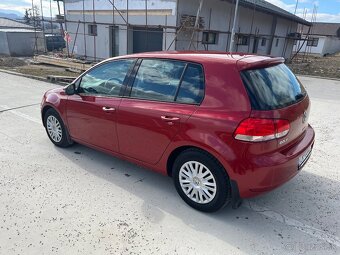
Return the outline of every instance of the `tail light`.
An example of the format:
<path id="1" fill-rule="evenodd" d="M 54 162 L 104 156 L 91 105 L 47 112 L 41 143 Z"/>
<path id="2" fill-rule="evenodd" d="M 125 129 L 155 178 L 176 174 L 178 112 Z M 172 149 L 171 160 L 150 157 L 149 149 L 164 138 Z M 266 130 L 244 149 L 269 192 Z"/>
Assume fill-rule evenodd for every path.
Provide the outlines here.
<path id="1" fill-rule="evenodd" d="M 235 139 L 243 141 L 252 142 L 259 142 L 272 140 L 277 138 L 281 138 L 287 135 L 291 126 L 287 120 L 279 119 L 269 119 L 253 118 L 249 118 L 242 121 L 237 128 L 234 133 Z"/>

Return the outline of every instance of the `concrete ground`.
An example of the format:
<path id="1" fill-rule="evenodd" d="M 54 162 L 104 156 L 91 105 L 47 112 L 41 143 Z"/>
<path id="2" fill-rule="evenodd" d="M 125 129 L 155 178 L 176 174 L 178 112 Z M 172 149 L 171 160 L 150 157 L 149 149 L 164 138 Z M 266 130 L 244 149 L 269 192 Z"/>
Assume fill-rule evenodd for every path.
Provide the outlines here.
<path id="1" fill-rule="evenodd" d="M 65 149 L 57 148 L 50 142 L 40 121 L 39 103 L 44 92 L 56 85 L 7 74 L 0 72 L 0 254 L 205 254 L 323 254 L 340 254 L 340 156 L 340 82 L 301 77 L 313 102 L 310 122 L 316 130 L 316 142 L 311 159 L 299 175 L 288 183 L 273 192 L 257 198 L 246 200 L 238 210 L 228 207 L 214 214 L 207 214 L 196 211 L 187 206 L 176 193 L 171 179 L 80 145 Z"/>

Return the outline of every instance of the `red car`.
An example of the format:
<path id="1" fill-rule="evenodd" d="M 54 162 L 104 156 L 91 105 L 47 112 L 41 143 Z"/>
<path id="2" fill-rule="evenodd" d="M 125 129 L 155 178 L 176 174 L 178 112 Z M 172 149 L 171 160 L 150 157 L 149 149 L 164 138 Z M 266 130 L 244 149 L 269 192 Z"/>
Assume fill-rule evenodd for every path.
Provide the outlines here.
<path id="1" fill-rule="evenodd" d="M 285 183 L 298 173 L 310 157 L 314 142 L 315 132 L 308 123 L 310 108 L 310 101 L 306 91 L 295 76 L 284 63 L 284 59 L 250 55 L 209 52 L 157 52 L 124 56 L 106 60 L 89 69 L 67 87 L 54 89 L 45 93 L 41 107 L 42 119 L 50 140 L 57 146 L 66 147 L 76 142 L 133 162 L 172 177 L 177 191 L 184 201 L 196 209 L 209 212 L 215 211 L 230 202 L 235 209 L 239 206 L 243 198 L 252 197 L 271 190 Z"/>

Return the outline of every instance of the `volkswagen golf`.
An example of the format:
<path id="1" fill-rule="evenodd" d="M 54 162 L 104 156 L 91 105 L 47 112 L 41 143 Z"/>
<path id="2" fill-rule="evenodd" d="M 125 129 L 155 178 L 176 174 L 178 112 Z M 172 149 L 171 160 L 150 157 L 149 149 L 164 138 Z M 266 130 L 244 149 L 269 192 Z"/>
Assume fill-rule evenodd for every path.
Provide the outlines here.
<path id="1" fill-rule="evenodd" d="M 76 142 L 143 166 L 173 178 L 175 188 L 183 200 L 195 209 L 207 212 L 214 212 L 229 203 L 236 209 L 243 199 L 255 196 L 272 190 L 288 181 L 299 173 L 310 157 L 314 143 L 315 132 L 308 123 L 310 108 L 310 100 L 302 84 L 284 63 L 284 59 L 261 56 L 215 52 L 154 52 L 123 56 L 105 60 L 86 71 L 68 86 L 47 91 L 43 97 L 41 108 L 42 119 L 49 138 L 56 146 L 67 147 Z"/>

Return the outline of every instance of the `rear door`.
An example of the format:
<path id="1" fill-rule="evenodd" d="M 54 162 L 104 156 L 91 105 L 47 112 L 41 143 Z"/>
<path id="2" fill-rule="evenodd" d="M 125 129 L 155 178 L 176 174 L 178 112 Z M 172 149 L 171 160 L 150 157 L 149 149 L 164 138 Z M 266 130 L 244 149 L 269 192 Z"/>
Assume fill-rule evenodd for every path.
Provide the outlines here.
<path id="1" fill-rule="evenodd" d="M 308 118 L 310 110 L 310 103 L 309 98 L 305 90 L 293 73 L 289 69 L 286 65 L 282 64 L 264 68 L 242 71 L 241 75 L 249 96 L 252 105 L 252 109 L 251 117 L 260 118 L 272 118 L 289 120 L 290 128 L 288 135 L 278 140 L 272 141 L 277 143 L 277 147 L 281 147 L 286 146 L 297 141 L 308 127 Z"/>
<path id="2" fill-rule="evenodd" d="M 116 112 L 121 100 L 121 93 L 125 88 L 125 83 L 127 75 L 135 60 L 131 59 L 125 59 L 105 63 L 92 69 L 82 77 L 76 94 L 68 97 L 67 108 L 67 121 L 69 130 L 71 137 L 89 144 L 94 145 L 107 150 L 114 151 L 118 151 L 118 144 L 116 130 Z"/>
<path id="3" fill-rule="evenodd" d="M 150 164 L 156 164 L 160 159 L 165 150 L 179 130 L 182 123 L 186 122 L 199 105 L 203 97 L 204 77 L 202 68 L 200 65 L 171 60 L 151 59 L 142 59 L 140 63 L 139 68 L 135 70 L 135 76 L 131 81 L 129 89 L 125 98 L 123 98 L 119 107 L 117 123 L 117 130 L 120 148 L 120 153 Z"/>

